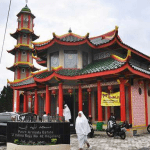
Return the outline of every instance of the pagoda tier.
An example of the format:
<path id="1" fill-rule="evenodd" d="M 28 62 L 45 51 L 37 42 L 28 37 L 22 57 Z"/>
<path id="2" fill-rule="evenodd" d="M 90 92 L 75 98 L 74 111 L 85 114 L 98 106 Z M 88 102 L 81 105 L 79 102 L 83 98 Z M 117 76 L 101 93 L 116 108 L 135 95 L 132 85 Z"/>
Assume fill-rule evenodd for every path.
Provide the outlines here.
<path id="1" fill-rule="evenodd" d="M 28 62 L 16 62 L 18 63 L 14 63 L 14 65 L 10 67 L 8 67 L 6 68 L 14 72 L 16 69 L 17 68 L 29 68 L 33 71 L 35 71 L 40 70 L 38 68 L 34 67 L 34 65 Z"/>
<path id="2" fill-rule="evenodd" d="M 28 28 L 20 28 L 22 29 L 17 29 L 15 33 L 10 34 L 11 36 L 17 40 L 19 35 L 21 34 L 25 34 L 23 33 L 31 35 L 32 37 L 32 41 L 33 41 L 39 38 L 40 37 L 36 35 L 33 33 L 35 32 Z"/>
<path id="3" fill-rule="evenodd" d="M 53 34 L 53 39 L 48 40 L 43 42 L 32 42 L 36 51 L 37 55 L 39 58 L 47 60 L 46 54 L 48 49 L 50 51 L 53 49 L 50 47 L 58 47 L 58 45 L 67 46 L 76 46 L 80 45 L 80 50 L 82 47 L 82 45 L 86 45 L 92 49 L 93 52 L 94 48 L 96 50 L 100 49 L 104 49 L 106 48 L 112 50 L 120 51 L 120 49 L 124 49 L 124 51 L 130 50 L 130 51 L 136 55 L 136 57 L 143 57 L 141 58 L 148 60 L 146 61 L 150 61 L 150 57 L 149 57 L 146 55 L 123 43 L 121 39 L 118 34 L 118 28 L 116 25 L 115 29 L 105 34 L 98 36 L 89 38 L 89 34 L 88 34 L 85 36 L 80 36 L 70 32 L 64 35 L 60 36 L 59 36 L 54 33 Z"/>

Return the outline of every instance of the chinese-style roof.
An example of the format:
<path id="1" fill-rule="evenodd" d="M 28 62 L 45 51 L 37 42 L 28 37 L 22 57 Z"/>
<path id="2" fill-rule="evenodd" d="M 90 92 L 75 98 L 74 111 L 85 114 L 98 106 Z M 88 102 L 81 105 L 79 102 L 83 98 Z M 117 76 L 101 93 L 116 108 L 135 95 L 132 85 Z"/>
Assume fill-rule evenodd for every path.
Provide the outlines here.
<path id="1" fill-rule="evenodd" d="M 15 70 L 16 67 L 27 68 L 31 68 L 33 72 L 34 71 L 40 70 L 35 67 L 34 66 L 34 65 L 28 62 L 16 62 L 18 63 L 14 63 L 14 65 L 10 67 L 6 68 L 12 71 L 16 71 Z"/>
<path id="2" fill-rule="evenodd" d="M 22 29 L 17 29 L 15 33 L 10 34 L 11 36 L 17 40 L 19 34 L 22 33 L 28 33 L 32 35 L 32 41 L 33 41 L 39 38 L 39 36 L 35 35 L 33 30 L 32 30 L 28 28 L 20 28 Z"/>
<path id="3" fill-rule="evenodd" d="M 27 5 L 21 9 L 21 11 L 16 15 L 18 16 L 22 13 L 27 13 L 31 14 L 34 19 L 35 17 L 31 12 L 31 11 Z"/>
<path id="4" fill-rule="evenodd" d="M 35 83 L 34 79 L 32 78 L 34 77 L 30 77 L 28 78 L 24 80 L 25 79 L 18 81 L 20 82 L 13 82 L 15 83 L 7 82 L 11 84 L 11 86 L 16 87 L 24 85 L 27 85 Z"/>
<path id="5" fill-rule="evenodd" d="M 26 44 L 18 44 L 14 47 L 17 48 L 24 50 L 32 50 L 34 48 L 30 45 Z"/>
<path id="6" fill-rule="evenodd" d="M 40 58 L 33 55 L 33 54 L 32 52 L 32 57 L 35 59 L 38 64 L 43 66 L 46 67 L 47 65 L 47 61 L 44 60 Z"/>

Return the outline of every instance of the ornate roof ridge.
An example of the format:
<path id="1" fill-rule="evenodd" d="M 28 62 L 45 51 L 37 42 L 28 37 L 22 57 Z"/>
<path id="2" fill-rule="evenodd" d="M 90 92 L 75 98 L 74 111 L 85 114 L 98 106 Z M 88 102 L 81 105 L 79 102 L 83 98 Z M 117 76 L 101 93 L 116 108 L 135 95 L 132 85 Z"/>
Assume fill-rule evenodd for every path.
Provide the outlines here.
<path id="1" fill-rule="evenodd" d="M 33 49 L 33 47 L 28 44 L 22 44 L 18 43 L 20 44 L 15 45 L 15 48 L 18 48 L 22 46 L 29 47 L 31 49 Z"/>
<path id="2" fill-rule="evenodd" d="M 40 70 L 35 72 L 31 72 L 32 75 L 36 75 L 44 72 L 48 72 L 48 69 L 44 69 L 46 70 Z"/>

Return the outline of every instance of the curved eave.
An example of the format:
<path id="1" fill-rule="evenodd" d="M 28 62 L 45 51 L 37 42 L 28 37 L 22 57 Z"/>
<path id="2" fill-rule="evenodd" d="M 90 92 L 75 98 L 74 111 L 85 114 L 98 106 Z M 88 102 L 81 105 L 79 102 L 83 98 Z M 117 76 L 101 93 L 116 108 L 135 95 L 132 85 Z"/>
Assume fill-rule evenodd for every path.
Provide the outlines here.
<path id="1" fill-rule="evenodd" d="M 24 85 L 16 87 L 10 86 L 11 88 L 15 90 L 19 90 L 28 88 L 32 88 L 37 87 L 37 84 L 35 83 L 32 84 Z"/>
<path id="2" fill-rule="evenodd" d="M 29 14 L 34 18 L 32 19 L 37 18 L 30 12 L 25 11 L 21 11 L 15 16 L 19 17 L 20 15 L 21 14 L 25 14 L 23 13 L 28 14 Z"/>
<path id="3" fill-rule="evenodd" d="M 24 50 L 33 50 L 33 47 L 29 46 L 31 45 L 23 44 L 19 44 L 14 47 L 17 48 Z"/>
<path id="4" fill-rule="evenodd" d="M 63 80 L 79 80 L 89 78 L 98 77 L 103 76 L 116 74 L 125 70 L 126 69 L 127 69 L 131 72 L 137 75 L 150 79 L 150 75 L 143 73 L 134 69 L 127 63 L 121 67 L 117 69 L 104 71 L 102 72 L 93 73 L 81 75 L 73 76 L 66 76 L 58 74 L 55 72 L 53 73 L 49 76 L 45 78 L 41 79 L 34 77 L 34 80 L 37 82 L 45 82 L 50 80 L 54 77 L 56 77 Z"/>
<path id="5" fill-rule="evenodd" d="M 28 33 L 26 34 L 30 33 L 32 36 L 32 41 L 33 41 L 39 38 L 39 36 L 38 36 L 33 32 L 35 31 L 31 31 L 31 30 L 27 28 L 23 28 L 21 29 L 19 31 L 19 29 L 14 33 L 10 34 L 11 36 L 17 40 L 19 32 L 20 33 Z"/>
<path id="6" fill-rule="evenodd" d="M 48 66 L 47 65 L 47 61 L 40 61 L 40 62 L 36 60 L 36 61 L 38 64 L 43 66 L 44 67 Z"/>
<path id="7" fill-rule="evenodd" d="M 35 65 L 23 64 L 14 64 L 13 66 L 9 67 L 7 67 L 7 69 L 13 71 L 14 72 L 16 67 L 18 67 L 21 68 L 19 67 L 24 68 L 31 68 L 32 71 L 36 71 L 40 69 L 37 68 L 33 66 Z"/>
<path id="8" fill-rule="evenodd" d="M 16 53 L 16 49 L 15 48 L 11 50 L 7 50 L 7 52 L 12 54 L 15 55 Z"/>

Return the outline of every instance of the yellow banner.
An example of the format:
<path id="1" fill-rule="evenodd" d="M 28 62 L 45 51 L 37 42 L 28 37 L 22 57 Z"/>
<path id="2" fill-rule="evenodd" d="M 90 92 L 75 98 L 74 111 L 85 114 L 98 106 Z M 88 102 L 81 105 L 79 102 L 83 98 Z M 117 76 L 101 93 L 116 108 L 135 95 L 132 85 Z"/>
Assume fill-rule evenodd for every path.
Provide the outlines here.
<path id="1" fill-rule="evenodd" d="M 112 93 L 108 93 L 102 92 L 101 102 L 101 106 L 120 106 L 120 92 Z"/>

